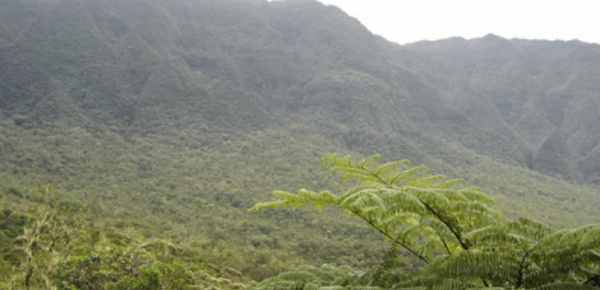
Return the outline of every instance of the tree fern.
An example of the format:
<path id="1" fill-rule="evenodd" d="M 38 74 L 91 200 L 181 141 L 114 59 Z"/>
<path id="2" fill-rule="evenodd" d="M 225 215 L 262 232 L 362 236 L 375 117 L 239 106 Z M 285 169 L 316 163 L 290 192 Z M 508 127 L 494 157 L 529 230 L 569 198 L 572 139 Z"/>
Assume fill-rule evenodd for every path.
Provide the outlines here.
<path id="1" fill-rule="evenodd" d="M 400 288 L 424 286 L 429 289 L 476 289 L 480 287 L 504 287 L 546 289 L 567 289 L 575 284 L 582 289 L 596 285 L 600 279 L 600 225 L 590 225 L 578 228 L 558 230 L 533 220 L 523 219 L 511 221 L 494 207 L 494 201 L 477 187 L 468 187 L 462 178 L 449 180 L 441 175 L 430 175 L 427 166 L 413 166 L 409 160 L 403 160 L 382 164 L 382 157 L 376 154 L 356 163 L 349 157 L 340 158 L 332 153 L 322 158 L 322 165 L 332 174 L 339 172 L 344 180 L 355 179 L 362 183 L 341 194 L 335 194 L 328 191 L 314 192 L 303 189 L 296 194 L 275 191 L 276 200 L 255 205 L 250 211 L 311 206 L 320 210 L 326 207 L 334 207 L 345 213 L 361 219 L 369 226 L 377 230 L 390 245 L 379 267 L 365 276 L 350 283 L 334 285 L 350 287 L 357 283 L 366 287 L 370 285 Z M 421 260 L 424 266 L 415 274 L 390 284 L 390 278 L 394 276 L 392 257 L 397 257 L 399 252 L 404 252 Z M 316 285 L 335 286 L 322 282 L 329 279 L 308 275 L 297 268 L 297 273 L 275 277 L 268 283 L 282 281 Z"/>
<path id="2" fill-rule="evenodd" d="M 550 284 L 542 285 L 542 286 L 534 288 L 532 289 L 539 290 L 590 290 L 597 289 L 599 288 L 588 285 L 584 285 L 575 283 L 552 283 Z"/>

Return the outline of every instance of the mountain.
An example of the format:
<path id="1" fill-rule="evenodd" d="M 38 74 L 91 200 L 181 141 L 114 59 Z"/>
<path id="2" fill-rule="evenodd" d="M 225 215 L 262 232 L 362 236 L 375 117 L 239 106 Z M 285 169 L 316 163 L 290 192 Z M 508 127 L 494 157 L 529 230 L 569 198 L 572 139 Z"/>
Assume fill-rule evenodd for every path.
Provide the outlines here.
<path id="1" fill-rule="evenodd" d="M 348 186 L 335 181 L 319 168 L 319 158 L 329 152 L 362 156 L 380 153 L 388 160 L 406 158 L 428 165 L 434 172 L 463 178 L 494 196 L 501 208 L 515 216 L 533 217 L 557 226 L 594 222 L 600 205 L 600 82 L 600 45 L 577 42 L 509 40 L 491 35 L 470 41 L 458 38 L 400 46 L 374 35 L 340 9 L 313 1 L 199 0 L 8 0 L 0 2 L 0 195 L 4 203 L 25 203 L 35 195 L 28 189 L 46 181 L 60 189 L 66 201 L 87 203 L 97 222 L 139 229 L 148 237 L 160 236 L 179 240 L 201 249 L 207 257 L 237 267 L 252 278 L 266 277 L 303 260 L 313 263 L 337 262 L 363 266 L 381 253 L 376 241 L 349 240 L 348 235 L 368 236 L 360 223 L 328 215 L 318 217 L 307 211 L 270 213 L 259 216 L 245 212 L 254 203 L 266 199 L 273 188 L 294 191 L 300 188 L 342 190 Z M 357 250 L 353 253 L 341 252 L 338 243 Z"/>
<path id="2" fill-rule="evenodd" d="M 520 165 L 547 174 L 578 182 L 598 183 L 598 172 L 586 169 L 582 164 L 594 158 L 592 153 L 600 142 L 600 129 L 595 125 L 600 123 L 600 112 L 594 108 L 600 105 L 598 95 L 600 85 L 596 77 L 600 71 L 596 64 L 600 63 L 600 54 L 598 46 L 575 41 L 565 42 L 507 40 L 491 35 L 472 41 L 452 39 L 435 43 L 418 43 L 410 45 L 410 49 L 420 52 L 436 62 L 447 77 L 439 77 L 431 80 L 442 87 L 446 96 L 455 108 L 459 109 L 484 130 L 499 132 L 512 143 L 517 151 L 509 156 L 498 147 L 494 152 L 481 150 L 484 146 L 470 146 L 482 153 L 516 161 Z M 560 147 L 549 145 L 548 141 L 554 139 L 563 143 Z"/>

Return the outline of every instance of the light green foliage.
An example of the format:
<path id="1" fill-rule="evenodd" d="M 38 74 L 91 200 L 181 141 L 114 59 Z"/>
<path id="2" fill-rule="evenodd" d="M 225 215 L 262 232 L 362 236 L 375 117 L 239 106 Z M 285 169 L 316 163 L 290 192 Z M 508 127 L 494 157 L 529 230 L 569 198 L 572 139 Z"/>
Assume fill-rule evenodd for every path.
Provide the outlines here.
<path id="1" fill-rule="evenodd" d="M 6 276 L 11 271 L 12 265 L 18 262 L 19 255 L 11 250 L 14 246 L 13 243 L 14 239 L 22 234 L 23 228 L 27 222 L 26 217 L 18 211 L 5 205 L 0 211 L 0 276 Z"/>
<path id="2" fill-rule="evenodd" d="M 55 195 L 51 186 L 44 186 L 39 191 L 39 197 L 30 211 L 30 220 L 22 229 L 23 234 L 15 238 L 9 251 L 0 253 L 4 255 L 11 253 L 17 257 L 5 260 L 12 266 L 0 269 L 2 276 L 0 287 L 2 289 L 158 289 L 192 289 L 216 287 L 220 289 L 242 289 L 244 285 L 233 281 L 216 277 L 195 252 L 180 247 L 168 241 L 159 239 L 144 239 L 127 229 L 123 230 L 96 227 L 90 223 L 84 207 L 69 204 L 59 200 Z"/>
<path id="3" fill-rule="evenodd" d="M 337 196 L 327 191 L 315 193 L 303 189 L 296 195 L 290 193 L 274 192 L 278 200 L 257 204 L 249 210 L 258 210 L 314 206 L 320 210 L 324 207 L 334 207 L 345 213 L 362 219 L 370 227 L 378 231 L 389 243 L 389 249 L 380 266 L 373 273 L 355 280 L 363 285 L 402 288 L 424 286 L 435 289 L 470 289 L 474 287 L 508 287 L 534 289 L 566 289 L 574 285 L 582 289 L 593 286 L 600 286 L 600 223 L 571 229 L 555 229 L 538 222 L 526 219 L 511 221 L 493 207 L 493 201 L 478 188 L 468 187 L 460 180 L 448 180 L 440 175 L 428 175 L 429 171 L 425 166 L 414 167 L 406 160 L 382 164 L 380 155 L 374 155 L 354 164 L 350 157 L 341 158 L 330 154 L 323 157 L 322 166 L 329 169 L 330 174 L 340 172 L 345 181 L 351 178 L 359 180 L 360 184 Z M 399 267 L 395 257 L 400 250 L 416 257 L 422 262 L 419 270 L 409 275 L 394 271 Z M 311 275 L 303 275 L 299 269 L 264 282 L 266 286 L 275 281 L 295 282 L 304 285 L 315 280 Z M 347 285 L 338 285 L 353 289 Z"/>
<path id="4" fill-rule="evenodd" d="M 322 162 L 324 167 L 330 167 L 329 172 L 341 172 L 345 180 L 352 178 L 362 181 L 362 183 L 338 197 L 329 192 L 313 193 L 303 189 L 296 195 L 286 193 L 274 192 L 281 199 L 273 202 L 257 204 L 252 210 L 269 208 L 296 207 L 312 205 L 320 209 L 326 206 L 334 206 L 345 212 L 361 218 L 385 237 L 419 257 L 422 261 L 427 262 L 433 257 L 435 250 L 443 246 L 449 254 L 466 247 L 461 235 L 475 229 L 486 226 L 502 217 L 487 206 L 493 202 L 476 188 L 456 188 L 456 184 L 461 184 L 460 180 L 447 180 L 442 176 L 431 176 L 419 174 L 430 172 L 425 166 L 413 167 L 407 160 L 380 165 L 381 156 L 376 155 L 372 156 L 357 164 L 352 163 L 351 157 L 339 158 L 334 155 L 326 155 Z"/>
<path id="5" fill-rule="evenodd" d="M 16 246 L 10 251 L 20 254 L 21 258 L 16 264 L 20 267 L 12 270 L 16 273 L 10 278 L 11 284 L 19 285 L 28 289 L 38 287 L 50 288 L 52 284 L 51 279 L 52 272 L 56 266 L 59 255 L 69 255 L 75 248 L 75 240 L 81 238 L 82 230 L 86 225 L 86 219 L 82 219 L 83 215 L 83 209 L 67 204 L 59 204 L 56 198 L 52 193 L 52 187 L 47 185 L 39 189 L 39 196 L 34 206 L 30 211 L 31 221 L 23 230 L 23 234 L 15 238 Z"/>

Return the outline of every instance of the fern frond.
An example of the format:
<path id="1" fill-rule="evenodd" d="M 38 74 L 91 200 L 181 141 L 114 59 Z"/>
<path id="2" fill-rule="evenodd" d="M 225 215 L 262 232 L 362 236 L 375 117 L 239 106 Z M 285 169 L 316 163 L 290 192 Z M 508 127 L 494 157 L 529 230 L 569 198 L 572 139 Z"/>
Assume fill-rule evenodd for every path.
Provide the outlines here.
<path id="1" fill-rule="evenodd" d="M 420 225 L 420 215 L 412 212 L 394 212 L 393 214 L 389 215 L 381 221 L 386 229 L 391 228 L 403 228 L 407 227 L 411 228 L 415 226 Z"/>
<path id="2" fill-rule="evenodd" d="M 519 266 L 519 257 L 515 255 L 513 248 L 507 248 L 498 247 L 494 248 L 478 249 L 463 251 L 456 255 L 446 257 L 442 263 L 435 265 L 437 274 L 443 277 L 464 278 L 476 279 L 481 278 L 488 280 L 511 281 L 516 274 Z"/>
<path id="3" fill-rule="evenodd" d="M 430 172 L 428 168 L 423 166 L 412 168 L 409 160 L 402 160 L 379 165 L 382 159 L 380 155 L 376 154 L 368 157 L 357 164 L 353 163 L 351 157 L 345 157 L 340 159 L 335 155 L 330 155 L 325 156 L 322 160 L 322 164 L 324 168 L 329 167 L 329 174 L 331 175 L 335 172 L 340 172 L 344 174 L 344 180 L 347 181 L 352 178 L 365 182 L 373 182 L 388 185 L 397 184 L 413 176 L 420 171 Z M 408 168 L 404 171 L 396 172 L 404 167 Z"/>
<path id="4" fill-rule="evenodd" d="M 386 211 L 386 203 L 379 194 L 378 190 L 367 189 L 362 191 L 357 192 L 352 195 L 342 198 L 339 203 L 339 207 L 343 209 L 359 209 L 362 213 L 363 209 L 360 208 L 366 209 L 375 206 L 380 209 L 381 213 Z"/>
<path id="5" fill-rule="evenodd" d="M 358 166 L 366 169 L 370 168 L 376 164 L 380 164 L 382 162 L 382 158 L 381 155 L 377 154 L 375 154 L 366 158 L 359 163 Z"/>
<path id="6" fill-rule="evenodd" d="M 386 183 L 380 177 L 374 174 L 366 169 L 352 165 L 350 166 L 340 166 L 336 165 L 329 169 L 330 175 L 337 171 L 344 173 L 343 179 L 347 182 L 351 178 L 361 181 L 365 182 Z"/>
<path id="7" fill-rule="evenodd" d="M 297 271 L 302 271 L 314 273 L 318 272 L 319 269 L 313 266 L 309 265 L 301 265 L 296 268 Z"/>
<path id="8" fill-rule="evenodd" d="M 421 216 L 420 226 L 424 229 L 431 229 L 439 238 L 452 244 L 456 243 L 455 236 L 445 224 L 438 219 L 431 216 Z"/>
<path id="9" fill-rule="evenodd" d="M 487 195 L 478 187 L 469 187 L 471 188 L 462 189 L 458 191 L 470 201 L 491 205 L 495 205 L 495 200 L 491 197 Z"/>
<path id="10" fill-rule="evenodd" d="M 318 268 L 308 265 L 304 265 L 297 267 L 295 271 L 302 271 L 309 272 L 315 275 L 315 279 L 312 280 L 322 282 L 329 283 L 335 280 L 337 276 L 341 274 L 337 268 L 330 266 L 326 264 Z"/>
<path id="11" fill-rule="evenodd" d="M 273 278 L 266 280 L 257 285 L 252 289 L 257 290 L 294 290 L 298 289 L 297 285 L 295 282 L 291 281 L 279 280 L 276 278 Z"/>
<path id="12" fill-rule="evenodd" d="M 352 164 L 352 160 L 351 156 L 346 156 L 342 158 L 340 158 L 335 154 L 326 154 L 321 160 L 321 164 L 324 169 L 328 167 L 328 166 L 339 165 L 350 165 Z"/>
<path id="13" fill-rule="evenodd" d="M 349 288 L 346 289 L 353 290 L 383 290 L 385 289 L 377 286 L 353 286 Z M 322 287 L 321 289 L 323 289 Z"/>
<path id="14" fill-rule="evenodd" d="M 405 185 L 403 186 L 416 187 L 435 188 L 439 186 L 439 184 L 444 184 L 442 183 L 446 182 L 446 177 L 442 175 L 433 175 L 429 176 L 426 176 L 417 178 L 410 180 L 403 184 Z"/>
<path id="15" fill-rule="evenodd" d="M 574 283 L 566 282 L 556 282 L 558 283 L 553 283 L 540 286 L 541 287 L 534 288 L 532 289 L 539 290 L 590 290 L 597 289 L 597 287 L 594 287 L 590 285 L 586 285 Z"/>
<path id="16" fill-rule="evenodd" d="M 378 166 L 376 166 L 373 170 L 375 174 L 382 176 L 387 176 L 398 171 L 402 168 L 404 167 L 408 169 L 412 167 L 411 161 L 407 159 L 397 161 L 393 162 L 391 162 Z"/>
<path id="17" fill-rule="evenodd" d="M 264 211 L 268 209 L 272 209 L 276 210 L 287 207 L 286 201 L 282 200 L 274 200 L 276 201 L 263 202 L 255 204 L 252 208 L 248 209 L 249 212 L 256 211 Z"/>
<path id="18" fill-rule="evenodd" d="M 423 165 L 420 166 L 414 167 L 413 167 L 403 171 L 397 173 L 386 178 L 387 182 L 392 185 L 398 185 L 405 182 L 420 173 L 423 172 L 427 174 L 430 172 L 429 168 Z"/>
<path id="19" fill-rule="evenodd" d="M 559 230 L 545 236 L 540 242 L 541 245 L 547 247 L 559 244 L 562 245 L 572 245 L 576 244 L 580 250 L 589 249 L 588 247 L 592 247 L 597 246 L 600 241 L 600 224 L 595 224 L 576 228 Z"/>
<path id="20" fill-rule="evenodd" d="M 444 185 L 448 188 L 453 188 L 459 186 L 463 186 L 461 187 L 467 186 L 467 182 L 462 178 L 455 178 L 457 179 L 446 180 Z M 477 189 L 478 189 L 481 191 L 479 188 L 475 187 L 472 188 Z"/>
<path id="21" fill-rule="evenodd" d="M 489 225 L 484 227 L 478 228 L 469 232 L 464 235 L 465 240 L 470 244 L 480 247 L 492 247 L 502 245 L 514 245 L 516 252 L 520 247 L 521 249 L 532 243 L 530 240 L 520 235 L 510 232 L 507 227 L 500 225 Z"/>
<path id="22" fill-rule="evenodd" d="M 489 207 L 483 203 L 458 201 L 453 204 L 452 213 L 455 219 L 461 224 L 461 228 L 466 231 L 469 231 L 475 228 L 484 227 L 491 224 L 503 224 L 507 218 L 502 213 Z"/>
<path id="23" fill-rule="evenodd" d="M 388 209 L 391 213 L 403 211 L 413 212 L 419 214 L 423 214 L 426 209 L 420 199 L 413 195 L 401 190 L 394 189 L 392 190 L 386 190 L 382 191 L 384 197 L 389 203 Z"/>
<path id="24" fill-rule="evenodd" d="M 579 251 L 597 248 L 600 248 L 600 224 L 595 224 L 597 225 L 592 225 L 587 228 L 587 232 L 581 238 L 579 242 Z"/>
<path id="25" fill-rule="evenodd" d="M 301 189 L 295 194 L 283 191 L 273 191 L 273 194 L 280 199 L 268 202 L 258 203 L 247 211 L 263 211 L 267 209 L 271 209 L 290 208 L 295 209 L 309 205 L 312 205 L 320 211 L 325 207 L 338 205 L 339 201 L 339 197 L 328 191 L 324 191 L 317 193 L 305 189 Z"/>
<path id="26" fill-rule="evenodd" d="M 557 230 L 547 225 L 540 222 L 528 219 L 521 218 L 518 221 L 509 223 L 508 227 L 510 231 L 520 235 L 529 239 L 537 241 L 550 234 Z"/>
<path id="27" fill-rule="evenodd" d="M 348 198 L 348 197 L 360 192 L 366 192 L 370 191 L 374 192 L 377 191 L 381 191 L 386 187 L 379 183 L 365 183 L 358 186 L 354 187 L 345 193 L 339 199 L 344 200 Z"/>
<path id="28" fill-rule="evenodd" d="M 470 288 L 477 286 L 476 285 L 466 282 L 454 279 L 442 279 L 435 277 L 416 277 L 411 281 L 403 282 L 395 285 L 394 289 L 425 289 L 448 290 L 462 290 Z"/>
<path id="29" fill-rule="evenodd" d="M 390 274 L 390 272 L 396 265 L 398 254 L 400 247 L 397 243 L 391 243 L 388 249 L 384 255 L 381 262 L 378 266 L 372 278 L 373 280 L 371 284 L 377 286 L 382 286 L 382 287 L 387 285 L 387 279 Z"/>
<path id="30" fill-rule="evenodd" d="M 433 205 L 437 208 L 450 208 L 450 201 L 443 191 L 435 190 L 437 189 L 422 188 L 410 186 L 404 186 L 403 190 L 413 195 L 423 202 L 429 205 Z"/>
<path id="31" fill-rule="evenodd" d="M 316 277 L 313 273 L 306 271 L 297 270 L 289 272 L 285 272 L 277 276 L 277 278 L 281 280 L 292 281 L 296 283 L 297 284 L 305 284 L 309 282 L 313 281 L 317 278 Z"/>
<path id="32" fill-rule="evenodd" d="M 324 286 L 317 288 L 320 290 L 346 290 L 346 288 L 338 285 L 333 285 L 335 286 Z"/>

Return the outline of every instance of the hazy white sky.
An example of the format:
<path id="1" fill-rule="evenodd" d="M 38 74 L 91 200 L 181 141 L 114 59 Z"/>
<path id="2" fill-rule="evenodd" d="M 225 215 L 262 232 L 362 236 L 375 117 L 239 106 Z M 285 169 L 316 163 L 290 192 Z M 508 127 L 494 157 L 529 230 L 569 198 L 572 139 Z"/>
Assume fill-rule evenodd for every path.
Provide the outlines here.
<path id="1" fill-rule="evenodd" d="M 402 44 L 426 39 L 434 40 L 456 36 L 467 38 L 480 37 L 490 33 L 507 38 L 562 40 L 578 39 L 587 42 L 600 43 L 600 0 L 317 0 L 323 3 L 338 6 L 348 14 L 356 18 L 372 32 L 392 41 Z"/>

